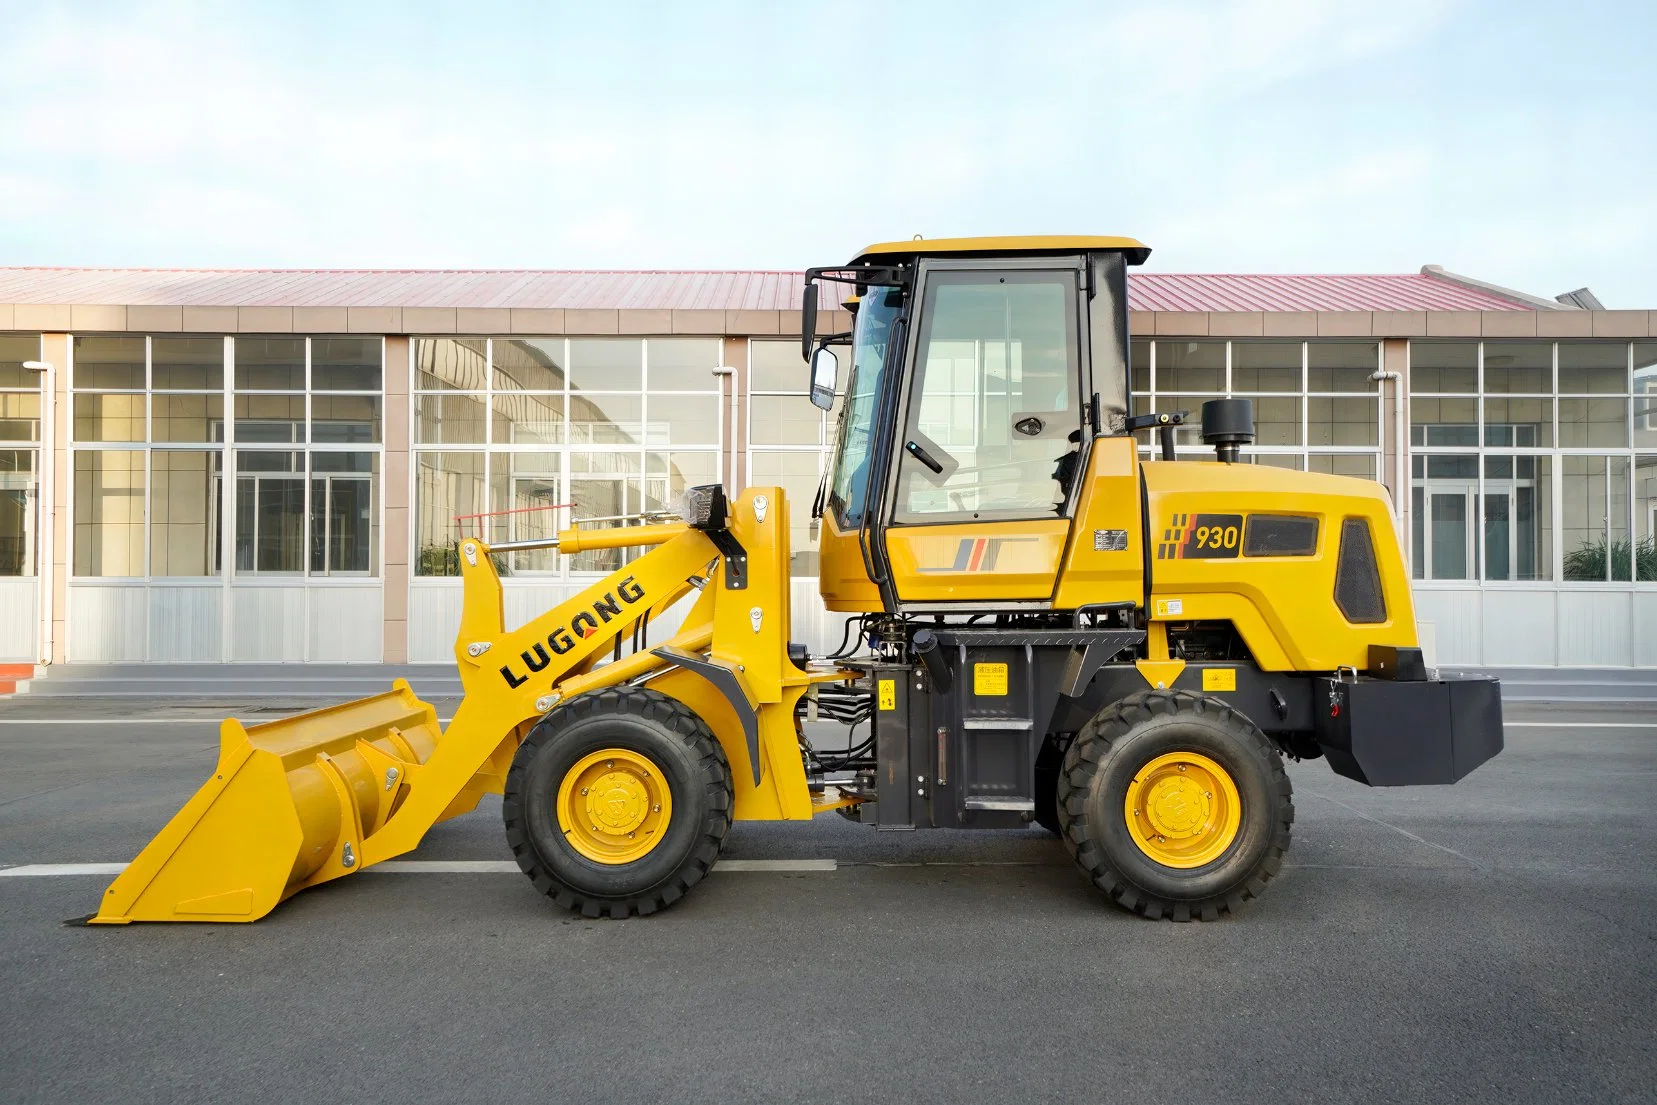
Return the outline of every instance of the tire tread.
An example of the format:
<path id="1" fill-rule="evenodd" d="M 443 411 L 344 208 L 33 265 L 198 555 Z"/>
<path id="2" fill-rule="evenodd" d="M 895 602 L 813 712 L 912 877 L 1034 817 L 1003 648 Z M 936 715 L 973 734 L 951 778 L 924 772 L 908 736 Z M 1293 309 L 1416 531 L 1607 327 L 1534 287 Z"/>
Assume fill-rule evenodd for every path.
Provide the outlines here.
<path id="1" fill-rule="evenodd" d="M 532 730 L 518 749 L 504 787 L 502 807 L 506 838 L 517 863 L 536 888 L 562 906 L 587 918 L 619 919 L 656 912 L 676 902 L 705 877 L 718 858 L 732 822 L 732 778 L 725 752 L 705 722 L 684 703 L 651 688 L 619 687 L 578 696 L 551 711 Z M 700 783 L 707 791 L 709 815 L 687 856 L 670 877 L 642 893 L 618 898 L 590 893 L 566 883 L 543 863 L 530 839 L 522 812 L 522 791 L 526 769 L 540 749 L 573 723 L 604 715 L 627 715 L 649 719 L 684 741 L 700 768 Z"/>
<path id="2" fill-rule="evenodd" d="M 1251 721 L 1218 699 L 1184 690 L 1149 690 L 1133 694 L 1101 710 L 1079 731 L 1066 753 L 1058 780 L 1057 809 L 1061 840 L 1084 874 L 1107 897 L 1125 910 L 1152 919 L 1167 919 L 1177 923 L 1216 920 L 1222 915 L 1239 911 L 1245 901 L 1257 897 L 1269 881 L 1279 873 L 1289 844 L 1293 819 L 1292 786 L 1276 748 Z M 1094 777 L 1115 743 L 1143 723 L 1178 714 L 1190 714 L 1217 722 L 1240 738 L 1264 761 L 1269 784 L 1280 798 L 1279 813 L 1263 856 L 1235 888 L 1203 899 L 1185 900 L 1161 897 L 1131 883 L 1089 835 L 1082 809 Z"/>

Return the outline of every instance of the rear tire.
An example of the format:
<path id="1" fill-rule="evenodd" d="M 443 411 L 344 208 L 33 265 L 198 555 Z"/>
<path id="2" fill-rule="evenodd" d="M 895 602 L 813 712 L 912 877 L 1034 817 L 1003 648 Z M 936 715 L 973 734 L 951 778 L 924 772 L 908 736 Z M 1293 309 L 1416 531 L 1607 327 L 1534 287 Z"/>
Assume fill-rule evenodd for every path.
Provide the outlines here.
<path id="1" fill-rule="evenodd" d="M 731 823 L 734 797 L 725 753 L 704 721 L 680 701 L 648 688 L 613 688 L 576 697 L 543 717 L 518 749 L 504 787 L 503 814 L 507 840 L 521 869 L 545 895 L 585 916 L 618 918 L 652 913 L 675 902 L 704 877 L 718 857 Z M 589 817 L 581 783 L 618 795 L 613 820 L 606 809 Z"/>
<path id="2" fill-rule="evenodd" d="M 1101 711 L 1078 734 L 1065 755 L 1057 789 L 1058 818 L 1065 845 L 1092 883 L 1123 908 L 1153 919 L 1212 920 L 1256 896 L 1281 867 L 1293 819 L 1292 788 L 1277 750 L 1253 723 L 1220 700 L 1184 691 L 1146 691 L 1127 697 Z"/>

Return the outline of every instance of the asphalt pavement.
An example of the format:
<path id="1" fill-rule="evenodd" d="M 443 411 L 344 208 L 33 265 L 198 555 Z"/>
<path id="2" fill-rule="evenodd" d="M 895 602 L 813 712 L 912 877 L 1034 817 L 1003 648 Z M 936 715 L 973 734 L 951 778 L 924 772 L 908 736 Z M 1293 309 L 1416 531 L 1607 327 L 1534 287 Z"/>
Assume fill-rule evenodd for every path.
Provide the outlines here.
<path id="1" fill-rule="evenodd" d="M 63 926 L 94 908 L 109 876 L 0 877 L 0 1102 L 616 1101 L 621 1102 L 931 1101 L 1651 1102 L 1657 1089 L 1657 717 L 1647 705 L 1510 708 L 1507 751 L 1455 787 L 1374 792 L 1333 775 L 1321 761 L 1291 765 L 1297 812 L 1288 866 L 1260 900 L 1215 924 L 1150 923 L 1110 908 L 1043 831 L 878 833 L 827 814 L 808 824 L 736 824 L 726 859 L 835 859 L 833 871 L 718 871 L 665 914 L 627 921 L 585 921 L 565 915 L 518 874 L 363 874 L 301 894 L 255 925 Z M 212 769 L 218 716 L 272 717 L 305 703 L 41 701 L 0 704 L 0 867 L 129 860 Z M 509 860 L 494 799 L 473 814 L 436 827 L 412 859 Z"/>

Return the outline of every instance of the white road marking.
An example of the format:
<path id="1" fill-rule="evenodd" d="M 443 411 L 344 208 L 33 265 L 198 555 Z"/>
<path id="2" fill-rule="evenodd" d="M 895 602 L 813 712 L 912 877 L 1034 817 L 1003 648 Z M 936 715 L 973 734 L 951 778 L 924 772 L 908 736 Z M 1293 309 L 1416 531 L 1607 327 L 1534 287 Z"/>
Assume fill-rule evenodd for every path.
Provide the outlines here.
<path id="1" fill-rule="evenodd" d="M 520 869 L 514 861 L 434 861 L 392 860 L 366 868 L 366 873 L 413 874 L 484 874 L 505 873 L 520 874 Z"/>
<path id="2" fill-rule="evenodd" d="M 1504 722 L 1505 727 L 1538 727 L 1572 729 L 1583 728 L 1657 728 L 1657 722 L 1595 722 L 1549 721 L 1532 721 L 1528 722 Z"/>
<path id="3" fill-rule="evenodd" d="M 837 861 L 833 859 L 767 860 L 751 860 L 731 859 L 718 861 L 712 869 L 713 872 L 830 872 L 837 870 Z"/>
<path id="4" fill-rule="evenodd" d="M 409 874 L 520 874 L 520 869 L 513 861 L 393 860 L 364 869 L 368 873 Z M 837 861 L 830 859 L 769 860 L 719 860 L 713 872 L 758 873 L 830 872 L 837 870 Z M 127 865 L 122 863 L 66 863 L 62 864 L 31 864 L 0 868 L 0 877 L 112 876 L 120 874 Z"/>
<path id="5" fill-rule="evenodd" d="M 0 877 L 52 877 L 82 875 L 119 875 L 127 865 L 123 863 L 80 863 L 78 864 L 40 864 L 24 865 L 0 869 Z"/>

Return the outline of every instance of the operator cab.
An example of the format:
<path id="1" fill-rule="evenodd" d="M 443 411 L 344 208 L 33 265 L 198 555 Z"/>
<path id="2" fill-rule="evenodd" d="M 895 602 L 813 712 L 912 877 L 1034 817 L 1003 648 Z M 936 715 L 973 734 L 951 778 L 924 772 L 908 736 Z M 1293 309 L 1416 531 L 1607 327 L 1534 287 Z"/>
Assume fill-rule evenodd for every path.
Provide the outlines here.
<path id="1" fill-rule="evenodd" d="M 810 364 L 813 402 L 830 409 L 840 364 L 834 346 L 850 347 L 843 406 L 821 501 L 821 593 L 830 610 L 868 612 L 944 608 L 953 602 L 1003 602 L 1038 608 L 1050 604 L 1094 437 L 1124 432 L 1127 413 L 1127 266 L 1144 262 L 1149 248 L 1129 238 L 1053 236 L 920 240 L 872 245 L 845 266 L 807 271 L 803 350 Z M 854 331 L 814 340 L 818 287 L 836 284 L 853 293 Z"/>

